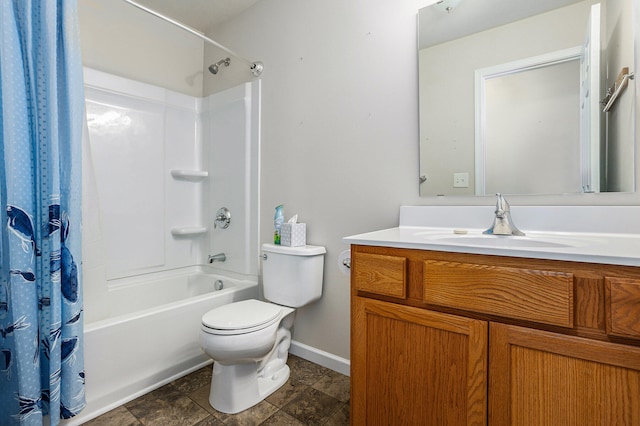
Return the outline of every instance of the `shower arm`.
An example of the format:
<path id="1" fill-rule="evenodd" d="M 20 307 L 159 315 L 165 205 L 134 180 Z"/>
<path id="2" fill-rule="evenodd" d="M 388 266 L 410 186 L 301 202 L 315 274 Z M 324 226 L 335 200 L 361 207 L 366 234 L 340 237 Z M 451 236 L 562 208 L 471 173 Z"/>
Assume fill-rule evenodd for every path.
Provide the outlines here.
<path id="1" fill-rule="evenodd" d="M 148 13 L 168 22 L 198 37 L 208 43 L 235 57 L 249 66 L 254 76 L 260 76 L 263 70 L 263 65 L 261 61 L 252 62 L 246 59 L 229 49 L 192 28 L 182 23 L 138 3 L 132 0 L 122 0 L 125 2 Z"/>

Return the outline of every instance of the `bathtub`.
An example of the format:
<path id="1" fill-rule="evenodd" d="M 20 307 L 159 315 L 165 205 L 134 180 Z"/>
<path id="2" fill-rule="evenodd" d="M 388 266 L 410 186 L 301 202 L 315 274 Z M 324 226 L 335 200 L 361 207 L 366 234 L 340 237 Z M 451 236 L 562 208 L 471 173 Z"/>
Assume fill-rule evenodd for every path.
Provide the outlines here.
<path id="1" fill-rule="evenodd" d="M 119 280 L 109 286 L 108 301 L 100 301 L 110 307 L 109 318 L 85 323 L 85 362 L 87 407 L 76 417 L 63 424 L 67 425 L 79 425 L 86 421 L 212 362 L 201 350 L 198 340 L 202 315 L 212 308 L 236 301 L 258 297 L 257 279 L 236 278 L 208 273 L 203 269 L 194 268 L 186 271 L 152 274 Z M 223 288 L 216 291 L 216 281 L 221 281 Z"/>

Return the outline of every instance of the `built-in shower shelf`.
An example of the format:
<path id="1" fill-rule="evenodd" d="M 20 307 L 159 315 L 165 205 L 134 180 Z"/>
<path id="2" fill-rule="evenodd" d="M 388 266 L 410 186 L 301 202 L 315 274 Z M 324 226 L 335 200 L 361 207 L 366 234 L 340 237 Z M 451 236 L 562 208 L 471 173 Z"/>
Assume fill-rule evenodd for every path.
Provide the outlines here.
<path id="1" fill-rule="evenodd" d="M 170 172 L 172 176 L 176 179 L 194 181 L 200 181 L 208 177 L 208 171 L 194 170 L 172 169 Z"/>
<path id="2" fill-rule="evenodd" d="M 207 227 L 176 227 L 171 229 L 171 234 L 174 236 L 197 236 L 207 233 Z"/>

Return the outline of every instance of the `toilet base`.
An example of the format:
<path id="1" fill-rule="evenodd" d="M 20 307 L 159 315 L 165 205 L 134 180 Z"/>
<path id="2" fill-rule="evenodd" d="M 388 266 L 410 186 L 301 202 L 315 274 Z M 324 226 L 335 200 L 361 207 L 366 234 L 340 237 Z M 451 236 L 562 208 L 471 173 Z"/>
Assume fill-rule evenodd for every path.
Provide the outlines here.
<path id="1" fill-rule="evenodd" d="M 224 365 L 214 362 L 212 380 L 209 401 L 212 407 L 218 411 L 229 414 L 234 414 L 245 410 L 259 403 L 282 386 L 288 380 L 290 373 L 290 367 L 281 359 L 273 359 L 258 373 L 258 363 L 228 365 Z"/>
<path id="2" fill-rule="evenodd" d="M 290 369 L 286 363 L 291 340 L 291 328 L 294 319 L 295 309 L 286 307 L 281 307 L 283 316 L 279 324 L 272 325 L 278 327 L 273 338 L 273 345 L 268 354 L 256 353 L 254 358 L 240 357 L 233 363 L 234 357 L 228 356 L 226 361 L 216 360 L 216 355 L 207 351 L 207 339 L 203 339 L 205 350 L 214 360 L 209 402 L 214 409 L 227 414 L 234 414 L 245 410 L 257 404 L 278 389 L 289 379 Z M 250 332 L 244 340 L 251 339 Z M 250 346 L 245 340 L 244 345 Z"/>

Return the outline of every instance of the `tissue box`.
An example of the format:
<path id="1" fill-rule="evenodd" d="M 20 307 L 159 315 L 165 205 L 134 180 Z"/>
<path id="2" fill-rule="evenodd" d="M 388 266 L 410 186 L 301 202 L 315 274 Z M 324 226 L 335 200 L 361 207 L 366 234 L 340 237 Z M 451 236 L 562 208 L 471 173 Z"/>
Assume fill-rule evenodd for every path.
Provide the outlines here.
<path id="1" fill-rule="evenodd" d="M 281 246 L 289 246 L 293 247 L 306 245 L 306 223 L 284 223 L 281 228 Z"/>

